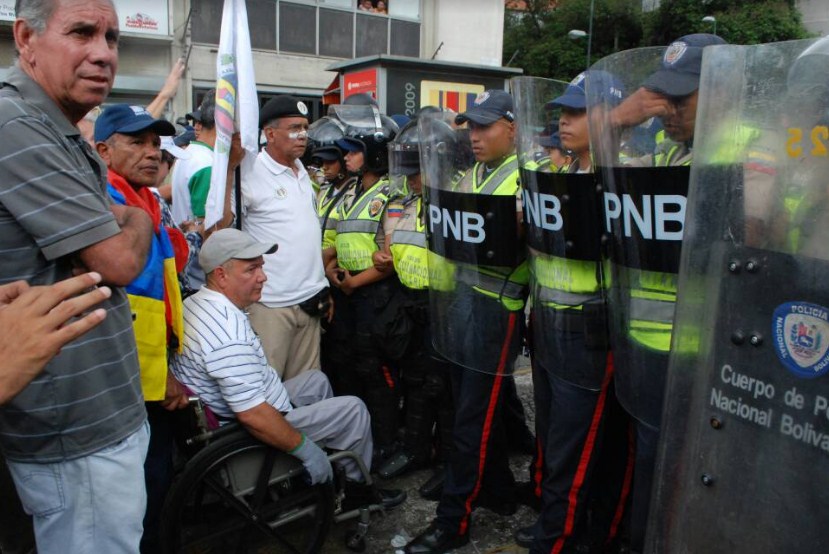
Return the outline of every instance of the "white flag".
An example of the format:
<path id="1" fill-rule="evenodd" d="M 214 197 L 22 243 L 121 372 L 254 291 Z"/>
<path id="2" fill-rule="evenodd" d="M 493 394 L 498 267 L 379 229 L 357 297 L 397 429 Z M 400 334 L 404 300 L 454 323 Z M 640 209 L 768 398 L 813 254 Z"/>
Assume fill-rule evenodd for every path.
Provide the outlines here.
<path id="1" fill-rule="evenodd" d="M 245 0 L 225 0 L 221 26 L 220 42 L 217 57 L 217 75 L 215 116 L 216 138 L 210 188 L 205 207 L 205 228 L 211 227 L 222 219 L 231 139 L 234 131 L 240 131 L 242 147 L 246 150 L 245 165 L 252 163 L 258 152 L 258 104 Z"/>

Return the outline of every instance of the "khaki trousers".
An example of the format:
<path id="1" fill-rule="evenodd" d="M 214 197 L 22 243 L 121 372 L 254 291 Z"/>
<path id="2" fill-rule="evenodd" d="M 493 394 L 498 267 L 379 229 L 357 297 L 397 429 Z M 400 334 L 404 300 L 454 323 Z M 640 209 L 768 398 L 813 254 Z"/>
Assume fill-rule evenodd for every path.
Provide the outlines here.
<path id="1" fill-rule="evenodd" d="M 269 364 L 277 371 L 283 381 L 290 379 L 304 371 L 312 369 L 320 369 L 320 346 L 321 334 L 320 319 L 310 316 L 297 306 L 270 308 L 260 303 L 255 303 L 248 308 L 251 325 L 259 337 Z"/>

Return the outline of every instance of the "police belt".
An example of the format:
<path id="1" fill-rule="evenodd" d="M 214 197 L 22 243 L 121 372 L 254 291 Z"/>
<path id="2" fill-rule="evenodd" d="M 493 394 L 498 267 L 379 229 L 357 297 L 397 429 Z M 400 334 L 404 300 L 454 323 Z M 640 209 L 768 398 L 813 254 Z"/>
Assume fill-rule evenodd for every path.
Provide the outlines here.
<path id="1" fill-rule="evenodd" d="M 600 298 L 597 292 L 588 294 L 571 292 L 540 286 L 538 289 L 537 300 L 544 302 L 551 302 L 565 307 L 573 307 L 580 306 L 588 302 L 596 300 Z"/>
<path id="2" fill-rule="evenodd" d="M 485 274 L 477 270 L 466 267 L 459 266 L 456 275 L 458 281 L 470 287 L 478 287 L 497 295 L 515 299 L 522 299 L 523 295 L 524 286 L 508 280 L 507 276 L 501 277 L 497 277 Z"/>
<path id="3" fill-rule="evenodd" d="M 674 322 L 675 302 L 636 297 L 630 298 L 630 320 L 646 321 L 670 324 Z"/>

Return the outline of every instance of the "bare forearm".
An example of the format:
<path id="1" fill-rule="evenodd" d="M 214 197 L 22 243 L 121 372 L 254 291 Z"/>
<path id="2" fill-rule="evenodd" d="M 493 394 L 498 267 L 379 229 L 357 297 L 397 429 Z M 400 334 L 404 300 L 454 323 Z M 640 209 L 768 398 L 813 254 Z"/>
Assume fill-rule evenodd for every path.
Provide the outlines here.
<path id="1" fill-rule="evenodd" d="M 114 206 L 113 211 L 116 215 L 116 220 L 121 228 L 121 232 L 105 240 L 90 246 L 81 251 L 79 256 L 82 263 L 88 270 L 100 273 L 104 283 L 119 286 L 125 286 L 134 280 L 143 270 L 149 250 L 153 232 L 153 223 L 149 216 L 139 208 L 126 208 L 122 206 Z"/>
<path id="2" fill-rule="evenodd" d="M 280 412 L 267 403 L 263 403 L 251 409 L 237 414 L 237 418 L 250 433 L 259 440 L 282 451 L 289 451 L 299 446 L 302 441 L 302 435 L 288 423 Z"/>
<path id="3" fill-rule="evenodd" d="M 371 284 L 382 280 L 391 275 L 394 272 L 393 265 L 384 271 L 379 271 L 375 268 L 371 267 L 350 278 L 351 282 L 352 288 L 357 288 Z"/>

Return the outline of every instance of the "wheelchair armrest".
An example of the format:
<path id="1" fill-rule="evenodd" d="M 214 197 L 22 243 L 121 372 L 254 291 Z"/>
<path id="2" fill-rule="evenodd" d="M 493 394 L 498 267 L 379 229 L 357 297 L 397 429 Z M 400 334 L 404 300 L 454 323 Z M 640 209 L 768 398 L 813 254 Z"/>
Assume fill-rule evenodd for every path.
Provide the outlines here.
<path id="1" fill-rule="evenodd" d="M 186 440 L 186 444 L 189 446 L 215 440 L 221 437 L 237 432 L 244 427 L 237 421 L 231 421 L 216 429 L 204 431 L 197 435 L 189 438 Z"/>

